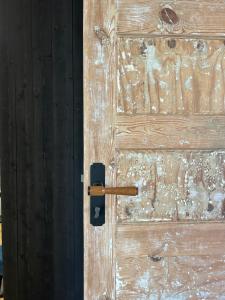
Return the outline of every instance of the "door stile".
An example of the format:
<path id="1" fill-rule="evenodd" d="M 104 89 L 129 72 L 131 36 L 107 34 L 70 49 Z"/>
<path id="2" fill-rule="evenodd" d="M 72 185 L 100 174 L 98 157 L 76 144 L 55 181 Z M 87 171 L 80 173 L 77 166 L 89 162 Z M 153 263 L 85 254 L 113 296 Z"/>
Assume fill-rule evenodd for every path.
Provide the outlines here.
<path id="1" fill-rule="evenodd" d="M 115 39 L 115 0 L 86 0 L 84 3 L 84 299 L 91 300 L 109 300 L 115 299 L 115 286 L 114 253 L 113 249 L 115 232 L 115 196 L 106 196 L 106 208 L 105 215 L 106 221 L 104 225 L 99 227 L 95 227 L 90 224 L 90 198 L 87 193 L 90 182 L 90 165 L 96 162 L 100 162 L 104 164 L 106 168 L 106 185 L 114 186 L 115 182 L 114 141 L 115 81 L 116 70 Z"/>

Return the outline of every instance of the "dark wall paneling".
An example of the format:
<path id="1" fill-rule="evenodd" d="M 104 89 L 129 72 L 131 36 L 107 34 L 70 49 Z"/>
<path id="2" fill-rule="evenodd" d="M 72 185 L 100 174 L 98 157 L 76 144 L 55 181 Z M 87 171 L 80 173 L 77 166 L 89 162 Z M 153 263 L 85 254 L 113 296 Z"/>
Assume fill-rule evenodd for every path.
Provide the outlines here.
<path id="1" fill-rule="evenodd" d="M 75 163 L 74 166 L 74 176 L 75 174 L 74 183 L 74 194 L 77 199 L 77 204 L 74 210 L 74 222 L 73 220 L 74 235 L 80 242 L 77 248 L 76 243 L 74 249 L 74 254 L 73 254 L 76 259 L 75 280 L 78 284 L 71 283 L 75 288 L 74 292 L 78 299 L 83 299 L 83 229 L 83 186 L 81 183 L 81 175 L 84 171 L 87 172 L 90 170 L 83 170 L 83 98 L 83 80 L 80 79 L 83 78 L 83 33 L 83 1 L 77 1 L 73 0 L 73 38 L 73 58 L 74 82 L 73 80 L 74 88 L 74 156 Z"/>
<path id="2" fill-rule="evenodd" d="M 16 118 L 15 74 L 15 62 L 12 58 L 12 52 L 13 42 L 11 33 L 14 27 L 12 23 L 5 21 L 9 18 L 8 6 L 6 1 L 1 0 L 0 19 L 0 60 L 1 64 L 0 73 L 0 81 L 1 125 L 1 141 L 0 145 L 1 149 L 1 177 L 2 185 L 1 189 L 2 201 L 3 221 L 6 226 L 4 226 L 4 232 L 6 247 L 9 251 L 5 251 L 4 256 L 5 266 L 4 266 L 7 271 L 5 274 L 5 289 L 8 290 L 8 299 L 17 299 L 18 291 L 18 264 L 17 241 L 17 213 L 18 215 L 17 202 L 17 141 Z M 11 10 L 11 17 L 15 18 L 15 10 Z M 12 281 L 14 285 L 12 290 Z"/>
<path id="3" fill-rule="evenodd" d="M 83 299 L 83 266 L 82 187 L 80 179 L 82 171 L 83 152 L 82 109 L 82 1 L 62 0 L 0 0 L 0 65 L 1 132 L 2 184 L 3 224 L 5 296 L 5 300 L 63 300 Z"/>

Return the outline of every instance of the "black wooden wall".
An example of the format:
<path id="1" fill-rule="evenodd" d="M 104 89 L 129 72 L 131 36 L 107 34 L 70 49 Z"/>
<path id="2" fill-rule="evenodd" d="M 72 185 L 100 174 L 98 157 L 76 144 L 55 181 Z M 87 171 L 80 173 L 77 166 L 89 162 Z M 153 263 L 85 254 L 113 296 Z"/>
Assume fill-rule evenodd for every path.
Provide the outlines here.
<path id="1" fill-rule="evenodd" d="M 0 86 L 1 120 L 1 153 L 3 224 L 5 300 L 76 300 L 82 300 L 83 285 L 82 196 L 82 185 L 80 181 L 82 170 L 82 9 L 82 1 L 74 0 L 0 0 Z"/>

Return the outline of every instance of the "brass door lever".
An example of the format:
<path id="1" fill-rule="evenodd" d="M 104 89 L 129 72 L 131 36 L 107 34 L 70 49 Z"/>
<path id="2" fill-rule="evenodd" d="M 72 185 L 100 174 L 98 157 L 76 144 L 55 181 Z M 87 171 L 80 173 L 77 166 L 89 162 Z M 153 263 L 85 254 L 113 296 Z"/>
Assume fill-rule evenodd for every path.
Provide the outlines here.
<path id="1" fill-rule="evenodd" d="M 88 189 L 88 194 L 91 196 L 103 196 L 107 194 L 119 195 L 136 196 L 138 195 L 138 188 L 133 186 L 123 187 L 108 187 L 93 185 L 95 186 L 89 186 Z"/>
<path id="2" fill-rule="evenodd" d="M 88 193 L 90 197 L 90 223 L 94 226 L 101 226 L 105 224 L 105 195 L 110 194 L 114 195 L 118 195 L 137 196 L 138 194 L 138 188 L 134 186 L 120 187 L 105 187 L 105 165 L 101 163 L 93 163 L 90 167 L 90 185 L 88 188 Z"/>

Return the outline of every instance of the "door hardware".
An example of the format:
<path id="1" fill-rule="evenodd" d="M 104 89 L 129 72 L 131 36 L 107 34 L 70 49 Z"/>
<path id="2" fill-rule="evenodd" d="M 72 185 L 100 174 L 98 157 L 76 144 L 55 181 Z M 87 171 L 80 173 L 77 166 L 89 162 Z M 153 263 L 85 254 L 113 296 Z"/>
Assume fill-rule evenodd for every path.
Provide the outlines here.
<path id="1" fill-rule="evenodd" d="M 107 194 L 119 195 L 123 195 L 134 196 L 138 195 L 138 188 L 132 186 L 128 187 L 113 187 L 95 186 L 90 186 L 88 190 L 88 194 L 91 196 L 103 196 Z"/>
<path id="2" fill-rule="evenodd" d="M 105 195 L 110 194 L 116 195 L 120 195 L 137 196 L 138 194 L 138 188 L 134 186 L 122 187 L 105 187 L 105 168 L 104 164 L 100 163 L 93 163 L 90 168 L 90 184 L 91 184 L 88 188 L 88 194 L 90 197 L 90 223 L 94 226 L 102 226 L 105 222 Z"/>

